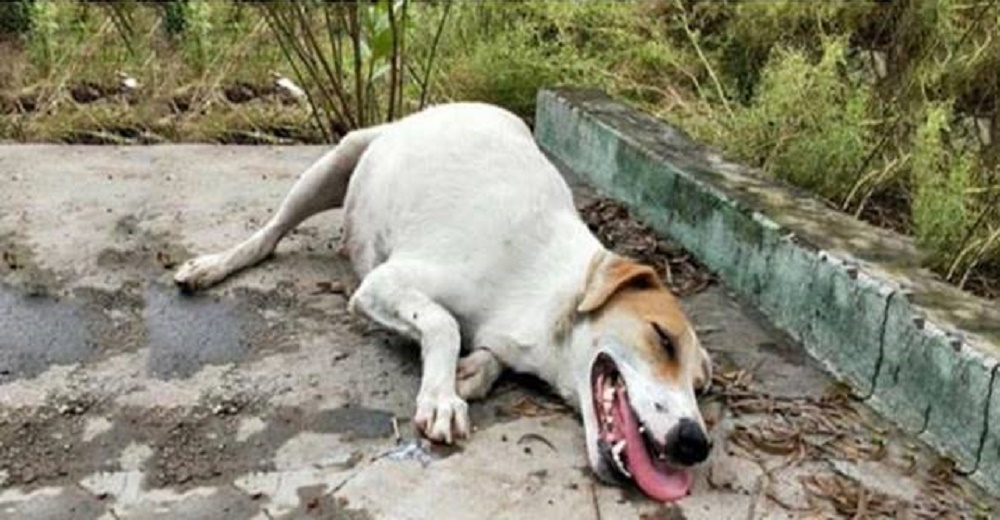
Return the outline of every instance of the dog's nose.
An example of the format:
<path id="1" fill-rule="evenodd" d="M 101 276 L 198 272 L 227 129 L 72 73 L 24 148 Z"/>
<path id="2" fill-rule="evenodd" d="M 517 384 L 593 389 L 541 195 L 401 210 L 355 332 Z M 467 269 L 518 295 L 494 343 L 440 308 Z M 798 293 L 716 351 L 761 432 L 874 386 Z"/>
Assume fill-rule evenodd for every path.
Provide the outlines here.
<path id="1" fill-rule="evenodd" d="M 668 433 L 666 441 L 667 454 L 670 459 L 676 463 L 688 466 L 702 462 L 706 459 L 712 447 L 711 443 L 698 423 L 691 419 L 684 418 Z"/>

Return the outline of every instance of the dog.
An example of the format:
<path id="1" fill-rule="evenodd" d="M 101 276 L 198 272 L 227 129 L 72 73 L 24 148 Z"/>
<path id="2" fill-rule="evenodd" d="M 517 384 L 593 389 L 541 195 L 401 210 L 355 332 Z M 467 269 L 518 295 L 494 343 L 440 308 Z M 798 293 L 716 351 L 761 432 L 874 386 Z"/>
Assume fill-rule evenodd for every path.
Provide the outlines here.
<path id="1" fill-rule="evenodd" d="M 536 375 L 547 382 L 582 415 L 589 461 L 598 478 L 611 483 L 634 482 L 647 496 L 669 502 L 691 493 L 691 467 L 707 459 L 712 445 L 697 404 L 696 391 L 711 383 L 711 362 L 691 323 L 653 269 L 608 251 L 581 220 L 566 181 L 537 146 L 530 130 L 515 114 L 484 103 L 458 103 L 435 106 L 391 123 L 353 131 L 301 175 L 272 219 L 245 241 L 228 250 L 187 260 L 175 273 L 175 283 L 189 291 L 204 289 L 269 256 L 284 235 L 312 214 L 343 206 L 342 253 L 348 257 L 361 283 L 349 298 L 348 309 L 417 342 L 422 354 L 422 380 L 416 400 L 415 425 L 432 441 L 450 443 L 471 433 L 466 401 L 484 398 L 505 368 Z"/>

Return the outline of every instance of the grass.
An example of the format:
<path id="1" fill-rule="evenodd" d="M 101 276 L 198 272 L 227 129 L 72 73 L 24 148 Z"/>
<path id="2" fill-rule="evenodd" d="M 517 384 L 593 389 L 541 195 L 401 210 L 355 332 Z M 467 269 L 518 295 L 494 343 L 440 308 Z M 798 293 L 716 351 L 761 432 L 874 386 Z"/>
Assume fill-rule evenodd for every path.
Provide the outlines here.
<path id="1" fill-rule="evenodd" d="M 308 140 L 319 140 L 308 124 L 309 112 L 305 107 L 284 105 L 273 99 L 256 99 L 234 104 L 226 99 L 226 89 L 245 83 L 264 93 L 271 89 L 270 71 L 288 72 L 286 62 L 262 18 L 247 5 L 224 2 L 179 2 L 184 11 L 184 30 L 173 34 L 166 29 L 166 10 L 161 6 L 132 3 L 91 4 L 74 2 L 40 2 L 33 4 L 33 29 L 28 33 L 2 42 L 4 55 L 11 58 L 0 64 L 0 108 L 6 107 L 0 137 L 20 141 L 61 141 L 134 142 L 227 140 L 235 133 L 259 133 L 282 128 L 305 128 Z M 139 81 L 140 89 L 132 95 L 120 95 L 118 73 L 125 72 Z M 87 88 L 107 94 L 87 103 L 74 100 L 74 91 Z"/>
<path id="2" fill-rule="evenodd" d="M 351 128 L 397 118 L 430 104 L 455 100 L 481 100 L 505 106 L 531 122 L 537 88 L 565 83 L 602 88 L 682 127 L 740 161 L 762 168 L 765 174 L 811 190 L 845 212 L 914 236 L 925 254 L 925 263 L 950 281 L 988 295 L 1000 294 L 1000 174 L 1000 8 L 993 0 L 950 0 L 939 2 L 710 2 L 675 0 L 640 2 L 481 2 L 380 0 L 373 3 L 277 3 L 186 1 L 101 3 L 21 0 L 0 7 L 0 140 L 115 143 L 194 141 L 268 143 L 333 141 Z M 308 100 L 290 100 L 278 94 L 272 72 L 295 81 L 309 93 Z M 134 76 L 142 86 L 135 92 L 120 92 L 118 72 Z M 104 93 L 91 103 L 73 100 L 88 91 Z"/>

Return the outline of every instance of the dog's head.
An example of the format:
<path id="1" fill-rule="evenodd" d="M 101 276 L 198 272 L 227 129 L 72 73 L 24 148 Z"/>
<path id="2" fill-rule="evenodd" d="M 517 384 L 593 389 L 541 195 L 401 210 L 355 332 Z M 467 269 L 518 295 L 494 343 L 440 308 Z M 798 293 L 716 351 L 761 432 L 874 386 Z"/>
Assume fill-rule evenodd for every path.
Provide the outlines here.
<path id="1" fill-rule="evenodd" d="M 577 372 L 587 374 L 577 379 L 590 463 L 599 477 L 608 482 L 632 481 L 650 497 L 665 501 L 677 500 L 688 494 L 693 481 L 688 468 L 706 459 L 712 446 L 696 401 L 695 390 L 710 383 L 711 365 L 695 334 L 693 326 L 683 313 L 676 298 L 668 291 L 651 268 L 620 257 L 608 255 L 594 266 L 578 308 L 584 344 Z"/>

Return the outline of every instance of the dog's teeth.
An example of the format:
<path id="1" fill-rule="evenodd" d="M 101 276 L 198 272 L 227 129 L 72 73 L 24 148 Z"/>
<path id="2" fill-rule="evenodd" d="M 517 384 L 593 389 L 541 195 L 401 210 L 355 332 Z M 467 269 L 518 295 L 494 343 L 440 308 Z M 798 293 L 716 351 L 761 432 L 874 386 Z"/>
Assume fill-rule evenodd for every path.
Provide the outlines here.
<path id="1" fill-rule="evenodd" d="M 633 478 L 632 477 L 631 473 L 626 469 L 625 465 L 621 459 L 621 455 L 624 451 L 626 446 L 626 440 L 621 440 L 613 446 L 611 451 L 613 459 L 617 466 L 620 471 L 629 478 Z"/>
<path id="2" fill-rule="evenodd" d="M 639 431 L 640 433 L 644 433 L 646 432 L 646 428 L 644 425 L 639 427 Z"/>

